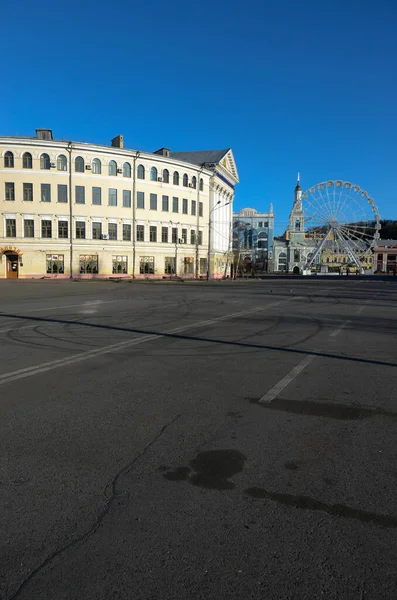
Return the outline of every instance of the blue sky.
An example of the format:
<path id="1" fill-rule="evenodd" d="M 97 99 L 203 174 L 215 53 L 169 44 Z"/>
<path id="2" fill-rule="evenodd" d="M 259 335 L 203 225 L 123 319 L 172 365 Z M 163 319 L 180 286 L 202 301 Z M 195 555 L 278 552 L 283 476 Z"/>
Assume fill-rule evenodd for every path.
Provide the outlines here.
<path id="1" fill-rule="evenodd" d="M 236 189 L 235 209 L 251 206 L 264 211 L 273 201 L 278 232 L 285 227 L 291 205 L 297 170 L 301 172 L 303 189 L 331 178 L 351 180 L 367 190 L 376 200 L 383 218 L 396 218 L 397 115 L 397 0 L 245 0 L 186 2 L 179 0 L 153 0 L 86 3 L 74 0 L 62 3 L 43 1 L 9 4 L 3 9 L 3 27 L 0 42 L 3 78 L 0 135 L 33 135 L 35 127 L 52 127 L 55 137 L 108 143 L 115 134 L 124 133 L 126 147 L 151 151 L 166 145 L 174 151 L 233 147 L 241 182 Z"/>

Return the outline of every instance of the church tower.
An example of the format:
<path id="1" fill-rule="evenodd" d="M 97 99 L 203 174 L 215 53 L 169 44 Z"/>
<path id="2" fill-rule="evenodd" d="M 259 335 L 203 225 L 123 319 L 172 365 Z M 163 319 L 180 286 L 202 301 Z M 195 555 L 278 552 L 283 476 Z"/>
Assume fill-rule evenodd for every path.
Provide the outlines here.
<path id="1" fill-rule="evenodd" d="M 298 173 L 297 183 L 294 192 L 294 202 L 293 207 L 290 214 L 289 221 L 289 238 L 291 242 L 303 242 L 305 238 L 304 227 L 304 213 L 302 205 L 302 190 L 300 184 L 300 174 Z"/>

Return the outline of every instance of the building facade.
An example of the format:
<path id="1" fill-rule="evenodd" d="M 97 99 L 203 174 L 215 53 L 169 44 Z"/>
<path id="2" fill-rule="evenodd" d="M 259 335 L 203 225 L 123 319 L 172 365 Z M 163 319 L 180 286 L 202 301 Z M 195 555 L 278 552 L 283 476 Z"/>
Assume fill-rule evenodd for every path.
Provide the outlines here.
<path id="1" fill-rule="evenodd" d="M 1 207 L 0 232 L 0 278 L 67 278 L 71 277 L 92 278 L 108 277 L 145 278 L 180 276 L 184 278 L 206 276 L 210 255 L 212 277 L 222 277 L 224 257 L 231 243 L 232 206 L 238 175 L 231 149 L 201 153 L 172 153 L 166 147 L 152 153 L 125 149 L 122 135 L 113 138 L 111 147 L 53 139 L 51 130 L 36 130 L 36 138 L 0 137 L 0 203 Z M 212 210 L 215 231 L 221 234 L 214 237 L 208 253 L 208 229 Z"/>
<path id="2" fill-rule="evenodd" d="M 396 275 L 397 273 L 397 240 L 378 240 L 374 250 L 374 257 L 373 255 L 374 262 L 373 267 L 375 272 L 380 273 L 384 273 Z"/>
<path id="3" fill-rule="evenodd" d="M 239 256 L 243 261 L 251 265 L 253 269 L 266 272 L 272 270 L 273 249 L 274 235 L 274 215 L 272 203 L 268 212 L 262 213 L 250 208 L 244 208 L 239 212 L 233 214 L 233 252 Z"/>

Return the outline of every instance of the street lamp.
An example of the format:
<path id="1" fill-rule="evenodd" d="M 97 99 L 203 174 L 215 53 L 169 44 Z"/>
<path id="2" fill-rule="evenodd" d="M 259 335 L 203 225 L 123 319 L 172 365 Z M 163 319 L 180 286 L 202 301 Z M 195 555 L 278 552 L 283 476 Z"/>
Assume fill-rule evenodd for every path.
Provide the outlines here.
<path id="1" fill-rule="evenodd" d="M 214 211 L 218 208 L 220 208 L 219 205 L 221 204 L 221 200 L 218 200 L 214 206 L 209 212 L 209 220 L 208 241 L 208 252 L 207 263 L 208 261 L 207 270 L 207 280 L 208 282 L 211 278 L 211 265 L 210 261 L 211 255 L 211 216 Z M 229 201 L 222 205 L 222 206 L 226 206 L 231 203 Z"/>

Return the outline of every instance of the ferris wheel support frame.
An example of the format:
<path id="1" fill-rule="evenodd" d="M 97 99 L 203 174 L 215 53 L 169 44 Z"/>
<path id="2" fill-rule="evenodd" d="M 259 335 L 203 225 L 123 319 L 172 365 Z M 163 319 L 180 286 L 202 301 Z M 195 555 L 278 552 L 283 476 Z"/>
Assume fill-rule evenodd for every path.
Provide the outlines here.
<path id="1" fill-rule="evenodd" d="M 349 244 L 338 229 L 336 227 L 335 232 L 341 242 L 341 243 L 352 262 L 354 262 L 360 273 L 361 274 L 363 274 L 364 270 L 357 257 L 353 251 L 352 250 Z"/>
<path id="2" fill-rule="evenodd" d="M 309 269 L 313 264 L 315 260 L 320 253 L 325 243 L 332 228 L 330 227 L 327 232 L 320 244 L 316 249 L 307 263 L 305 264 L 304 269 L 305 270 Z"/>

